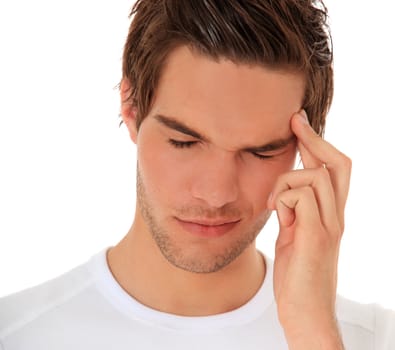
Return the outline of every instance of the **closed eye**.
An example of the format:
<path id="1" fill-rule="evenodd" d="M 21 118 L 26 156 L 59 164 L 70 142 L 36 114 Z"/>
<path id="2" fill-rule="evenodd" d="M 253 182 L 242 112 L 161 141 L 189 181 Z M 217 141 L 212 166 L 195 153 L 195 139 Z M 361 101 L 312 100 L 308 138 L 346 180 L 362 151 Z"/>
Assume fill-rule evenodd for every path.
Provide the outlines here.
<path id="1" fill-rule="evenodd" d="M 178 148 L 189 148 L 193 146 L 193 145 L 197 143 L 197 141 L 180 141 L 172 139 L 169 139 L 168 141 L 173 147 Z"/>
<path id="2" fill-rule="evenodd" d="M 199 142 L 200 141 L 181 141 L 173 139 L 169 139 L 168 141 L 173 147 L 181 149 L 184 148 L 190 148 Z M 255 152 L 250 152 L 253 156 L 259 159 L 263 160 L 270 159 L 274 157 L 279 154 L 263 154 Z"/>
<path id="3" fill-rule="evenodd" d="M 274 155 L 265 155 L 253 152 L 251 154 L 259 159 L 269 159 L 274 157 Z"/>

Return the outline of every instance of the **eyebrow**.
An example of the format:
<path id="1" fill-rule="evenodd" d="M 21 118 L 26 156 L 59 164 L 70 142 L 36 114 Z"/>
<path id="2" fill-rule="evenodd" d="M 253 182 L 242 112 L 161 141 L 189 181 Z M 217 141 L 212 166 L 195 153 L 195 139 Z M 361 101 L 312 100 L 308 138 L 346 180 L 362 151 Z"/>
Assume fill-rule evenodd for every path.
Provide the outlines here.
<path id="1" fill-rule="evenodd" d="M 187 126 L 173 118 L 158 114 L 153 117 L 158 121 L 158 122 L 169 128 L 185 134 L 193 137 L 203 141 L 208 141 L 208 139 L 196 131 L 193 130 Z"/>
<path id="2" fill-rule="evenodd" d="M 257 153 L 262 153 L 279 150 L 284 148 L 293 143 L 296 142 L 296 137 L 297 136 L 293 135 L 288 138 L 274 140 L 266 144 L 260 146 L 254 147 L 249 147 L 244 150 L 247 151 Z"/>
<path id="3" fill-rule="evenodd" d="M 192 129 L 181 122 L 171 117 L 165 116 L 160 114 L 156 114 L 153 118 L 163 125 L 169 128 L 203 141 L 208 141 L 208 138 L 202 135 L 198 132 Z M 265 144 L 258 146 L 249 147 L 242 149 L 245 151 L 257 153 L 261 153 L 279 150 L 284 148 L 290 144 L 296 141 L 296 136 L 292 135 L 291 137 L 277 139 Z"/>

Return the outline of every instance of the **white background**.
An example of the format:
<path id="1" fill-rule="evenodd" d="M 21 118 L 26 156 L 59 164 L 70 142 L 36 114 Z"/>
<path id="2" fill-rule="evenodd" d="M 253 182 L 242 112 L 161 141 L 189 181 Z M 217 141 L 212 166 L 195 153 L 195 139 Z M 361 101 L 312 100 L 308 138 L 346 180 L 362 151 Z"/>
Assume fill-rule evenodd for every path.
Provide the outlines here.
<path id="1" fill-rule="evenodd" d="M 135 150 L 124 127 L 119 128 L 119 104 L 116 86 L 121 77 L 121 55 L 129 24 L 128 15 L 133 1 L 120 0 L 114 1 L 71 0 L 67 1 L 17 0 L 0 3 L 0 296 L 40 283 L 74 267 L 105 247 L 116 244 L 129 229 L 134 214 Z M 395 146 L 393 127 L 394 114 L 395 42 L 390 0 L 378 2 L 355 0 L 342 1 L 328 0 L 334 42 L 336 87 L 333 106 L 328 118 L 326 138 L 353 159 L 353 175 L 347 211 L 347 220 L 340 258 L 338 291 L 347 297 L 364 302 L 377 302 L 395 310 L 395 274 L 394 229 L 395 173 L 393 165 Z M 271 221 L 258 238 L 258 246 L 272 257 L 276 233 L 276 221 Z"/>

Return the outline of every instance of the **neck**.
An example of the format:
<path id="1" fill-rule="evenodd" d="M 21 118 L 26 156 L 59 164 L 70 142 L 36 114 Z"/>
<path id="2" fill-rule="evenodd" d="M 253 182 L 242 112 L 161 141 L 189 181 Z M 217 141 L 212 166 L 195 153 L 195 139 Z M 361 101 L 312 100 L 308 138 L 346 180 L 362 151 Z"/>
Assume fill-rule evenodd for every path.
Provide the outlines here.
<path id="1" fill-rule="evenodd" d="M 127 293 L 143 304 L 159 311 L 185 316 L 204 316 L 218 314 L 234 310 L 249 301 L 256 293 L 260 287 L 265 277 L 265 265 L 262 257 L 253 244 L 246 248 L 242 254 L 227 266 L 216 272 L 210 273 L 195 273 L 186 271 L 174 266 L 165 259 L 145 226 L 135 223 L 122 241 L 108 252 L 107 260 L 114 277 Z"/>

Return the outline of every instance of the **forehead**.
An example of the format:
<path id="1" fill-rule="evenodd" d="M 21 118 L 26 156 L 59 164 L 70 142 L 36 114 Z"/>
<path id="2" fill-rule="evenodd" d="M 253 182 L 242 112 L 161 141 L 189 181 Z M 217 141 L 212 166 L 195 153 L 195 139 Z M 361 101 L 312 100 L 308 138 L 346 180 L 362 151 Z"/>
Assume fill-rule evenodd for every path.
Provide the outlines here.
<path id="1" fill-rule="evenodd" d="M 259 142 L 275 137 L 284 137 L 289 136 L 290 132 L 289 122 L 292 115 L 302 107 L 305 87 L 303 76 L 292 72 L 275 70 L 257 66 L 239 65 L 224 59 L 217 61 L 192 52 L 184 46 L 176 49 L 170 54 L 161 76 L 153 102 L 152 108 L 148 117 L 157 114 L 169 115 L 207 136 L 227 146 L 232 147 L 232 140 Z"/>

